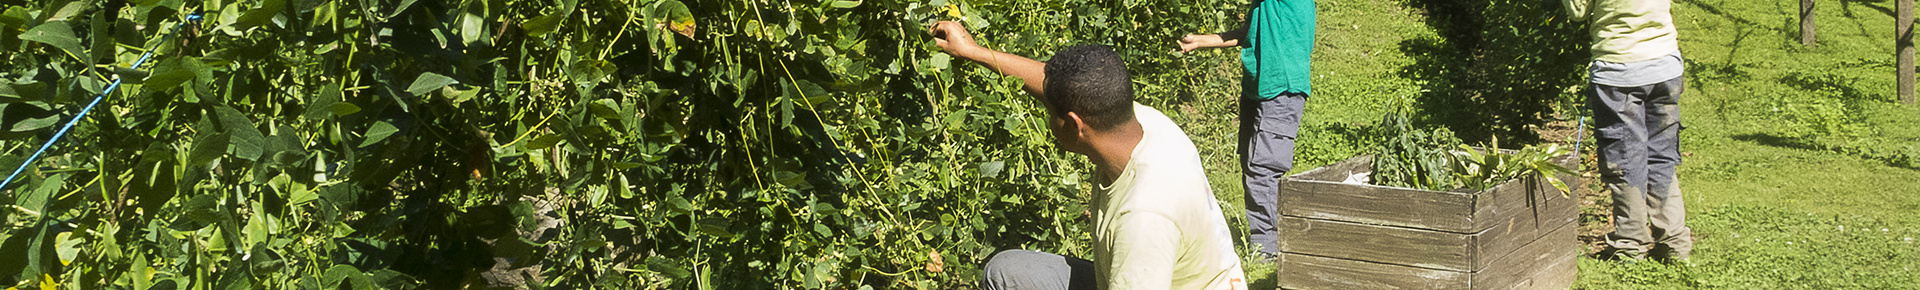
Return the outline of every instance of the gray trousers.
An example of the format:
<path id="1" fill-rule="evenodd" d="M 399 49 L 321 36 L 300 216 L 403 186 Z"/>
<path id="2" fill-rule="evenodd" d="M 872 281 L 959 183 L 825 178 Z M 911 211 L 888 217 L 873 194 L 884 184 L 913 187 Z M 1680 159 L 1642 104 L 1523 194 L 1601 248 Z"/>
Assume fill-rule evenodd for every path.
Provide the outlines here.
<path id="1" fill-rule="evenodd" d="M 1592 83 L 1592 95 L 1587 103 L 1594 113 L 1601 180 L 1612 193 L 1615 231 L 1608 235 L 1608 245 L 1636 258 L 1651 254 L 1674 258 L 1686 258 L 1692 248 L 1691 230 L 1685 225 L 1685 211 L 1682 195 L 1676 175 L 1676 168 L 1681 162 L 1678 133 L 1682 129 L 1678 99 L 1684 88 L 1684 76 L 1662 82 L 1634 87 L 1617 87 Z"/>
<path id="2" fill-rule="evenodd" d="M 1278 212 L 1279 180 L 1292 169 L 1294 162 L 1294 147 L 1300 121 L 1305 108 L 1306 95 L 1289 93 L 1264 101 L 1241 99 L 1239 152 L 1242 158 L 1246 213 L 1251 243 L 1259 246 L 1257 250 L 1264 253 L 1273 254 L 1279 250 L 1276 226 Z"/>
<path id="3" fill-rule="evenodd" d="M 1094 266 L 1091 261 L 1042 252 L 1025 250 L 1008 250 L 996 254 L 989 259 L 982 272 L 982 290 L 1092 290 L 1098 288 L 1095 279 Z"/>

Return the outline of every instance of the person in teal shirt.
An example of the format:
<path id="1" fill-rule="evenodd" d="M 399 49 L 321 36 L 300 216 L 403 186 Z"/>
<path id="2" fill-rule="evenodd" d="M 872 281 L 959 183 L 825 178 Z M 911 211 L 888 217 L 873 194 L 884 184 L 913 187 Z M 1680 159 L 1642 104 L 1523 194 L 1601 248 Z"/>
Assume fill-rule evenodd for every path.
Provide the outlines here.
<path id="1" fill-rule="evenodd" d="M 1179 41 L 1181 53 L 1206 48 L 1241 47 L 1241 59 L 1243 63 L 1243 91 L 1240 103 L 1240 145 L 1250 241 L 1259 246 L 1258 253 L 1268 260 L 1278 255 L 1278 234 L 1275 227 L 1278 211 L 1279 179 L 1292 169 L 1295 143 L 1306 100 L 1311 94 L 1310 60 L 1315 38 L 1315 3 L 1311 0 L 1255 0 L 1242 28 L 1216 34 L 1187 35 Z"/>

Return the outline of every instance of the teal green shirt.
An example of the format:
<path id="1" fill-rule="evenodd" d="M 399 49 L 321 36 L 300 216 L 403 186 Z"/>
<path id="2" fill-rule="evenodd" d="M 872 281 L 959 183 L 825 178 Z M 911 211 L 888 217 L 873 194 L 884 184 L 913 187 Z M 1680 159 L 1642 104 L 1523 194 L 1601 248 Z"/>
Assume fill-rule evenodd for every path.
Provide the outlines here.
<path id="1" fill-rule="evenodd" d="M 1314 0 L 1263 0 L 1258 2 L 1249 15 L 1248 24 L 1241 57 L 1245 69 L 1243 81 L 1245 98 L 1262 101 L 1269 100 L 1283 93 L 1294 93 L 1311 95 L 1311 82 L 1310 59 L 1314 44 L 1316 25 Z"/>

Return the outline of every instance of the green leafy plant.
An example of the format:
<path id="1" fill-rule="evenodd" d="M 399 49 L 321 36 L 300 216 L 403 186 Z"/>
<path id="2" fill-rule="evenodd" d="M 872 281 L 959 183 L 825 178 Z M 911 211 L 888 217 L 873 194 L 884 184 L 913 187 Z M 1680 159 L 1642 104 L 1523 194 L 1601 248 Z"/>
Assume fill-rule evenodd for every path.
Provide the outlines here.
<path id="1" fill-rule="evenodd" d="M 1454 175 L 1450 174 L 1451 150 L 1462 145 L 1448 128 L 1440 127 L 1429 130 L 1415 129 L 1410 119 L 1412 114 L 1411 99 L 1402 97 L 1388 105 L 1388 111 L 1377 125 L 1376 133 L 1380 143 L 1370 151 L 1375 156 L 1370 177 L 1377 185 L 1433 190 L 1450 190 L 1457 187 Z"/>
<path id="2" fill-rule="evenodd" d="M 1568 154 L 1568 150 L 1560 147 L 1558 143 L 1544 146 L 1528 145 L 1510 152 L 1500 149 L 1497 137 L 1491 145 L 1483 149 L 1462 145 L 1451 154 L 1450 173 L 1456 182 L 1456 186 L 1476 190 L 1486 190 L 1514 179 L 1528 177 L 1538 177 L 1547 182 L 1560 191 L 1564 197 L 1570 195 L 1570 188 L 1566 182 L 1554 176 L 1558 174 L 1574 174 L 1572 169 L 1553 162 L 1556 158 Z"/>
<path id="3" fill-rule="evenodd" d="M 1568 154 L 1568 150 L 1554 143 L 1544 146 L 1528 145 L 1513 151 L 1501 150 L 1497 136 L 1487 148 L 1477 148 L 1465 145 L 1444 126 L 1429 130 L 1414 129 L 1409 120 L 1411 108 L 1409 98 L 1402 98 L 1388 104 L 1389 111 L 1378 125 L 1377 132 L 1380 143 L 1372 149 L 1374 156 L 1372 183 L 1378 185 L 1444 191 L 1464 188 L 1476 191 L 1486 190 L 1514 179 L 1531 176 L 1540 176 L 1562 192 L 1563 196 L 1568 195 L 1570 190 L 1567 184 L 1553 175 L 1562 173 L 1572 174 L 1573 170 L 1552 161 L 1556 158 Z"/>

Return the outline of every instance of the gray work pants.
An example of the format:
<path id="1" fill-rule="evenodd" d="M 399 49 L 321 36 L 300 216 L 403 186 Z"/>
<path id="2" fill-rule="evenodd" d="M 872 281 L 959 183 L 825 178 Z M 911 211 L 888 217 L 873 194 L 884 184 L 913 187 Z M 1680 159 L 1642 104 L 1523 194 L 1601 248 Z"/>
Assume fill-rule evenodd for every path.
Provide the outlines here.
<path id="1" fill-rule="evenodd" d="M 1251 243 L 1259 246 L 1257 250 L 1270 255 L 1279 251 L 1276 226 L 1278 212 L 1279 180 L 1293 168 L 1295 140 L 1307 97 L 1303 94 L 1287 93 L 1266 101 L 1241 99 L 1239 154 L 1242 158 L 1246 213 Z"/>
<path id="2" fill-rule="evenodd" d="M 996 254 L 989 259 L 982 272 L 982 289 L 991 290 L 1092 290 L 1098 288 L 1095 279 L 1094 266 L 1091 261 L 1049 253 L 1025 250 L 1008 250 Z"/>
<path id="3" fill-rule="evenodd" d="M 1635 87 L 1617 87 L 1593 83 L 1588 105 L 1594 112 L 1601 179 L 1612 193 L 1615 231 L 1608 236 L 1608 245 L 1635 257 L 1644 256 L 1653 250 L 1652 254 L 1675 258 L 1686 258 L 1692 248 L 1691 230 L 1685 225 L 1685 209 L 1675 169 L 1681 162 L 1678 133 L 1682 128 L 1677 98 L 1683 93 L 1684 77 L 1677 77 L 1667 81 Z"/>

